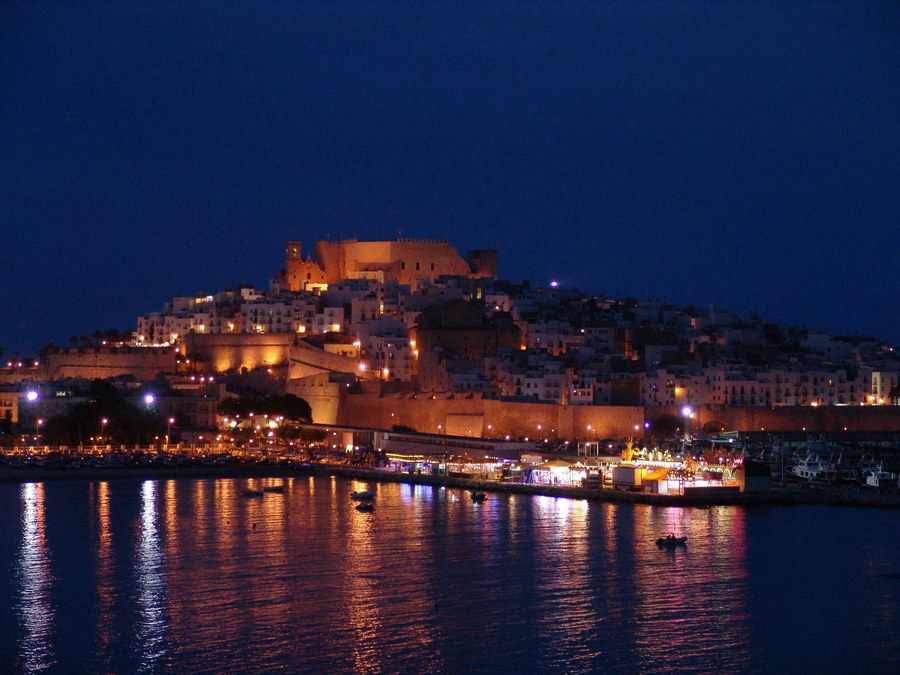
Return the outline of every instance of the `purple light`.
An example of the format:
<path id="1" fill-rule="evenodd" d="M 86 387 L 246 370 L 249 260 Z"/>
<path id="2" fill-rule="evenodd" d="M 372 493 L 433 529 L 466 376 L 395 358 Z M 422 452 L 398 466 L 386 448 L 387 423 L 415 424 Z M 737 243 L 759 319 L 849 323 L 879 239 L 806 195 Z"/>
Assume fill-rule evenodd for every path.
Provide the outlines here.
<path id="1" fill-rule="evenodd" d="M 552 280 L 550 283 L 550 287 L 552 288 L 556 288 L 559 286 L 559 282 L 555 280 Z"/>

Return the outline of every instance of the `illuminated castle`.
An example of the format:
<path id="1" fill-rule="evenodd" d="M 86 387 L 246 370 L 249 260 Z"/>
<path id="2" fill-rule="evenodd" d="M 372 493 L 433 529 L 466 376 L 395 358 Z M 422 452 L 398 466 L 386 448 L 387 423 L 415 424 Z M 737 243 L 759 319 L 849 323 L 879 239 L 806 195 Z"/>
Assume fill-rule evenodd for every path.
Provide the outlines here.
<path id="1" fill-rule="evenodd" d="M 367 278 L 383 282 L 393 280 L 415 288 L 419 281 L 426 278 L 433 279 L 443 275 L 476 278 L 497 278 L 497 250 L 469 250 L 465 259 L 445 240 L 399 239 L 392 241 L 368 241 L 346 240 L 338 242 L 324 241 L 316 242 L 314 259 L 304 259 L 301 254 L 301 241 L 288 241 L 286 248 L 286 266 L 281 279 L 281 285 L 284 290 L 297 291 L 323 284 L 335 284 L 342 280 Z"/>

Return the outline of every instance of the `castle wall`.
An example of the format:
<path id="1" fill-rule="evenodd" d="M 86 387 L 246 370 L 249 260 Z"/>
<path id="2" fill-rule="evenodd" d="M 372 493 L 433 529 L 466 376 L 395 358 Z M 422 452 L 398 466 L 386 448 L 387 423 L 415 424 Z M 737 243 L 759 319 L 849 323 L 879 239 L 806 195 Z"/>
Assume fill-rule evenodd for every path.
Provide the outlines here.
<path id="1" fill-rule="evenodd" d="M 638 406 L 569 406 L 553 404 L 501 401 L 493 399 L 420 395 L 381 395 L 376 392 L 361 394 L 340 390 L 341 400 L 339 406 L 328 410 L 336 415 L 318 420 L 322 423 L 390 429 L 395 424 L 405 425 L 425 433 L 448 433 L 452 435 L 541 439 L 592 440 L 621 439 L 643 434 L 643 422 L 665 413 L 680 416 L 680 412 L 672 408 L 645 408 Z M 805 431 L 813 432 L 844 431 L 900 431 L 900 416 L 895 406 L 792 408 L 714 408 L 704 406 L 692 421 L 692 430 L 699 431 L 706 422 L 721 421 L 726 431 Z"/>
<path id="2" fill-rule="evenodd" d="M 262 367 L 269 368 L 287 366 L 287 380 L 295 380 L 321 373 L 344 373 L 359 374 L 357 359 L 325 351 L 296 339 L 295 333 L 229 333 L 225 334 L 190 334 L 185 336 L 184 347 L 186 354 L 197 354 L 204 363 L 206 370 L 216 372 L 251 370 Z"/>
<path id="3" fill-rule="evenodd" d="M 153 380 L 159 372 L 174 372 L 176 353 L 170 348 L 108 347 L 65 348 L 45 355 L 38 369 L 40 380 L 53 380 L 67 378 L 101 379 L 129 375 L 139 380 Z"/>
<path id="4" fill-rule="evenodd" d="M 368 373 L 359 373 L 359 361 L 354 357 L 350 357 L 323 350 L 308 344 L 300 340 L 290 348 L 289 378 L 301 378 L 311 375 L 328 372 L 349 373 L 372 376 Z"/>
<path id="5" fill-rule="evenodd" d="M 733 431 L 814 432 L 867 431 L 900 431 L 900 409 L 896 406 L 791 406 L 767 407 L 705 405 L 695 407 L 695 417 L 691 422 L 691 431 L 700 431 L 706 423 L 714 424 L 719 429 Z M 663 414 L 670 414 L 682 420 L 680 407 L 661 406 L 646 408 L 647 420 Z"/>
<path id="6" fill-rule="evenodd" d="M 466 276 L 496 276 L 496 252 L 487 250 L 474 251 L 477 270 L 474 274 L 469 263 L 459 255 L 458 251 L 443 240 L 400 239 L 392 241 L 362 241 L 350 240 L 337 242 L 321 241 L 315 243 L 315 263 L 302 261 L 299 256 L 299 242 L 294 241 L 288 242 L 286 253 L 286 269 L 289 289 L 296 290 L 305 282 L 307 274 L 312 278 L 321 272 L 326 283 L 337 283 L 343 279 L 356 278 L 367 278 L 396 279 L 402 284 L 414 286 L 420 279 L 437 277 L 443 275 Z"/>
<path id="7" fill-rule="evenodd" d="M 199 334 L 191 333 L 184 336 L 184 354 L 197 354 L 205 364 L 207 370 L 218 373 L 243 369 L 252 370 L 259 367 L 270 367 L 286 363 L 289 358 L 291 346 L 295 337 L 293 333 L 245 333 Z"/>
<path id="8" fill-rule="evenodd" d="M 551 404 L 535 404 L 475 398 L 432 398 L 428 396 L 384 396 L 344 393 L 336 418 L 321 421 L 322 423 L 390 429 L 395 424 L 405 425 L 425 433 L 442 433 L 500 438 L 508 435 L 512 438 L 586 439 L 622 438 L 633 432 L 633 426 L 643 424 L 643 408 L 620 406 L 562 406 Z"/>
<path id="9" fill-rule="evenodd" d="M 346 383 L 340 380 L 336 381 L 326 373 L 322 373 L 298 379 L 289 380 L 287 384 L 287 393 L 293 394 L 303 399 L 310 405 L 312 412 L 312 422 L 320 424 L 334 424 L 339 415 L 338 413 L 339 405 L 343 391 L 346 387 Z"/>

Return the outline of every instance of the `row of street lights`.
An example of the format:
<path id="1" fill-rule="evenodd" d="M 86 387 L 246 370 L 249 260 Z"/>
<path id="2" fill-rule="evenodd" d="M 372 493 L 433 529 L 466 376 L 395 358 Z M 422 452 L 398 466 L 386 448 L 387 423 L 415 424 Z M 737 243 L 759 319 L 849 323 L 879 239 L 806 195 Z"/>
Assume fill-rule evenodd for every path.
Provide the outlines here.
<path id="1" fill-rule="evenodd" d="M 171 428 L 175 421 L 175 417 L 167 417 L 166 447 L 167 451 L 169 446 Z M 33 403 L 40 398 L 39 392 L 35 390 L 30 390 L 26 392 L 25 398 L 29 403 Z M 97 438 L 98 441 L 103 440 L 105 433 L 105 426 L 109 423 L 109 419 L 105 416 L 100 419 L 100 434 Z M 144 402 L 148 407 L 153 405 L 157 399 L 153 393 L 148 392 L 143 397 Z M 37 418 L 36 422 L 37 430 L 37 436 L 41 437 L 41 429 L 45 421 L 43 418 Z"/>

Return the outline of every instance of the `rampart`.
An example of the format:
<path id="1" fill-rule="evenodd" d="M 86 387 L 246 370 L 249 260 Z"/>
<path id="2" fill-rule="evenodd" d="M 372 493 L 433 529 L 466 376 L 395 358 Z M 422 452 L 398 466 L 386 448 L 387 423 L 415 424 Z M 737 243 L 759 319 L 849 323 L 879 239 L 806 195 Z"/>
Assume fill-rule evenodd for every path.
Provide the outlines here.
<path id="1" fill-rule="evenodd" d="M 848 431 L 900 431 L 900 406 L 881 405 L 873 406 L 818 406 L 742 407 L 705 405 L 696 407 L 692 430 L 700 430 L 705 426 L 728 430 L 753 431 L 833 432 Z M 681 411 L 673 408 L 647 408 L 648 419 L 664 412 L 681 417 Z"/>
<path id="2" fill-rule="evenodd" d="M 326 402 L 326 396 L 317 399 L 313 420 L 318 423 L 391 429 L 394 425 L 404 425 L 426 433 L 447 433 L 451 435 L 543 439 L 581 440 L 624 439 L 633 435 L 643 436 L 643 423 L 665 414 L 680 416 L 680 411 L 672 408 L 629 406 L 577 406 L 484 399 L 476 397 L 418 394 L 380 394 L 376 392 L 360 392 L 355 388 L 332 384 L 327 393 L 341 397 L 339 402 Z M 700 431 L 706 423 L 719 424 L 718 428 L 730 431 L 810 432 L 873 431 L 900 431 L 900 410 L 896 406 L 755 408 L 701 406 L 691 422 L 691 431 Z M 308 392 L 326 394 L 326 388 Z"/>
<path id="3" fill-rule="evenodd" d="M 194 355 L 204 362 L 204 369 L 213 372 L 239 371 L 288 365 L 288 378 L 292 380 L 322 373 L 359 373 L 358 360 L 328 352 L 308 344 L 292 333 L 236 333 L 232 334 L 189 334 L 185 336 L 184 345 L 185 354 Z"/>
<path id="4" fill-rule="evenodd" d="M 359 368 L 359 360 L 325 351 L 299 340 L 289 350 L 289 379 L 301 378 L 321 373 L 357 373 L 369 377 L 370 373 L 360 373 Z"/>
<path id="5" fill-rule="evenodd" d="M 93 347 L 61 348 L 44 355 L 37 370 L 38 380 L 54 380 L 69 378 L 102 379 L 126 375 L 132 376 L 138 380 L 152 380 L 159 372 L 174 372 L 176 355 L 173 348 L 110 347 L 106 346 Z"/>
<path id="6" fill-rule="evenodd" d="M 547 404 L 504 401 L 474 397 L 432 397 L 428 395 L 378 395 L 343 392 L 336 420 L 313 420 L 317 422 L 390 429 L 394 425 L 404 425 L 426 433 L 447 433 L 451 435 L 501 438 L 508 435 L 512 438 L 549 439 L 588 439 L 621 438 L 634 433 L 635 424 L 640 428 L 644 420 L 644 408 L 628 406 L 566 406 Z"/>
<path id="7" fill-rule="evenodd" d="M 361 241 L 353 240 L 316 242 L 314 260 L 302 259 L 299 241 L 288 241 L 285 272 L 288 289 L 298 290 L 303 283 L 337 283 L 343 279 L 372 278 L 381 281 L 392 279 L 404 284 L 415 285 L 418 280 L 446 275 L 470 277 L 497 277 L 497 255 L 495 250 L 478 250 L 469 252 L 469 258 L 465 259 L 445 240 L 413 239 L 398 239 L 390 241 Z"/>
<path id="8" fill-rule="evenodd" d="M 294 333 L 244 333 L 204 334 L 190 333 L 184 336 L 184 353 L 200 359 L 203 363 L 205 370 L 220 373 L 231 371 L 253 370 L 257 368 L 282 365 L 289 360 L 291 346 L 295 338 Z"/>

